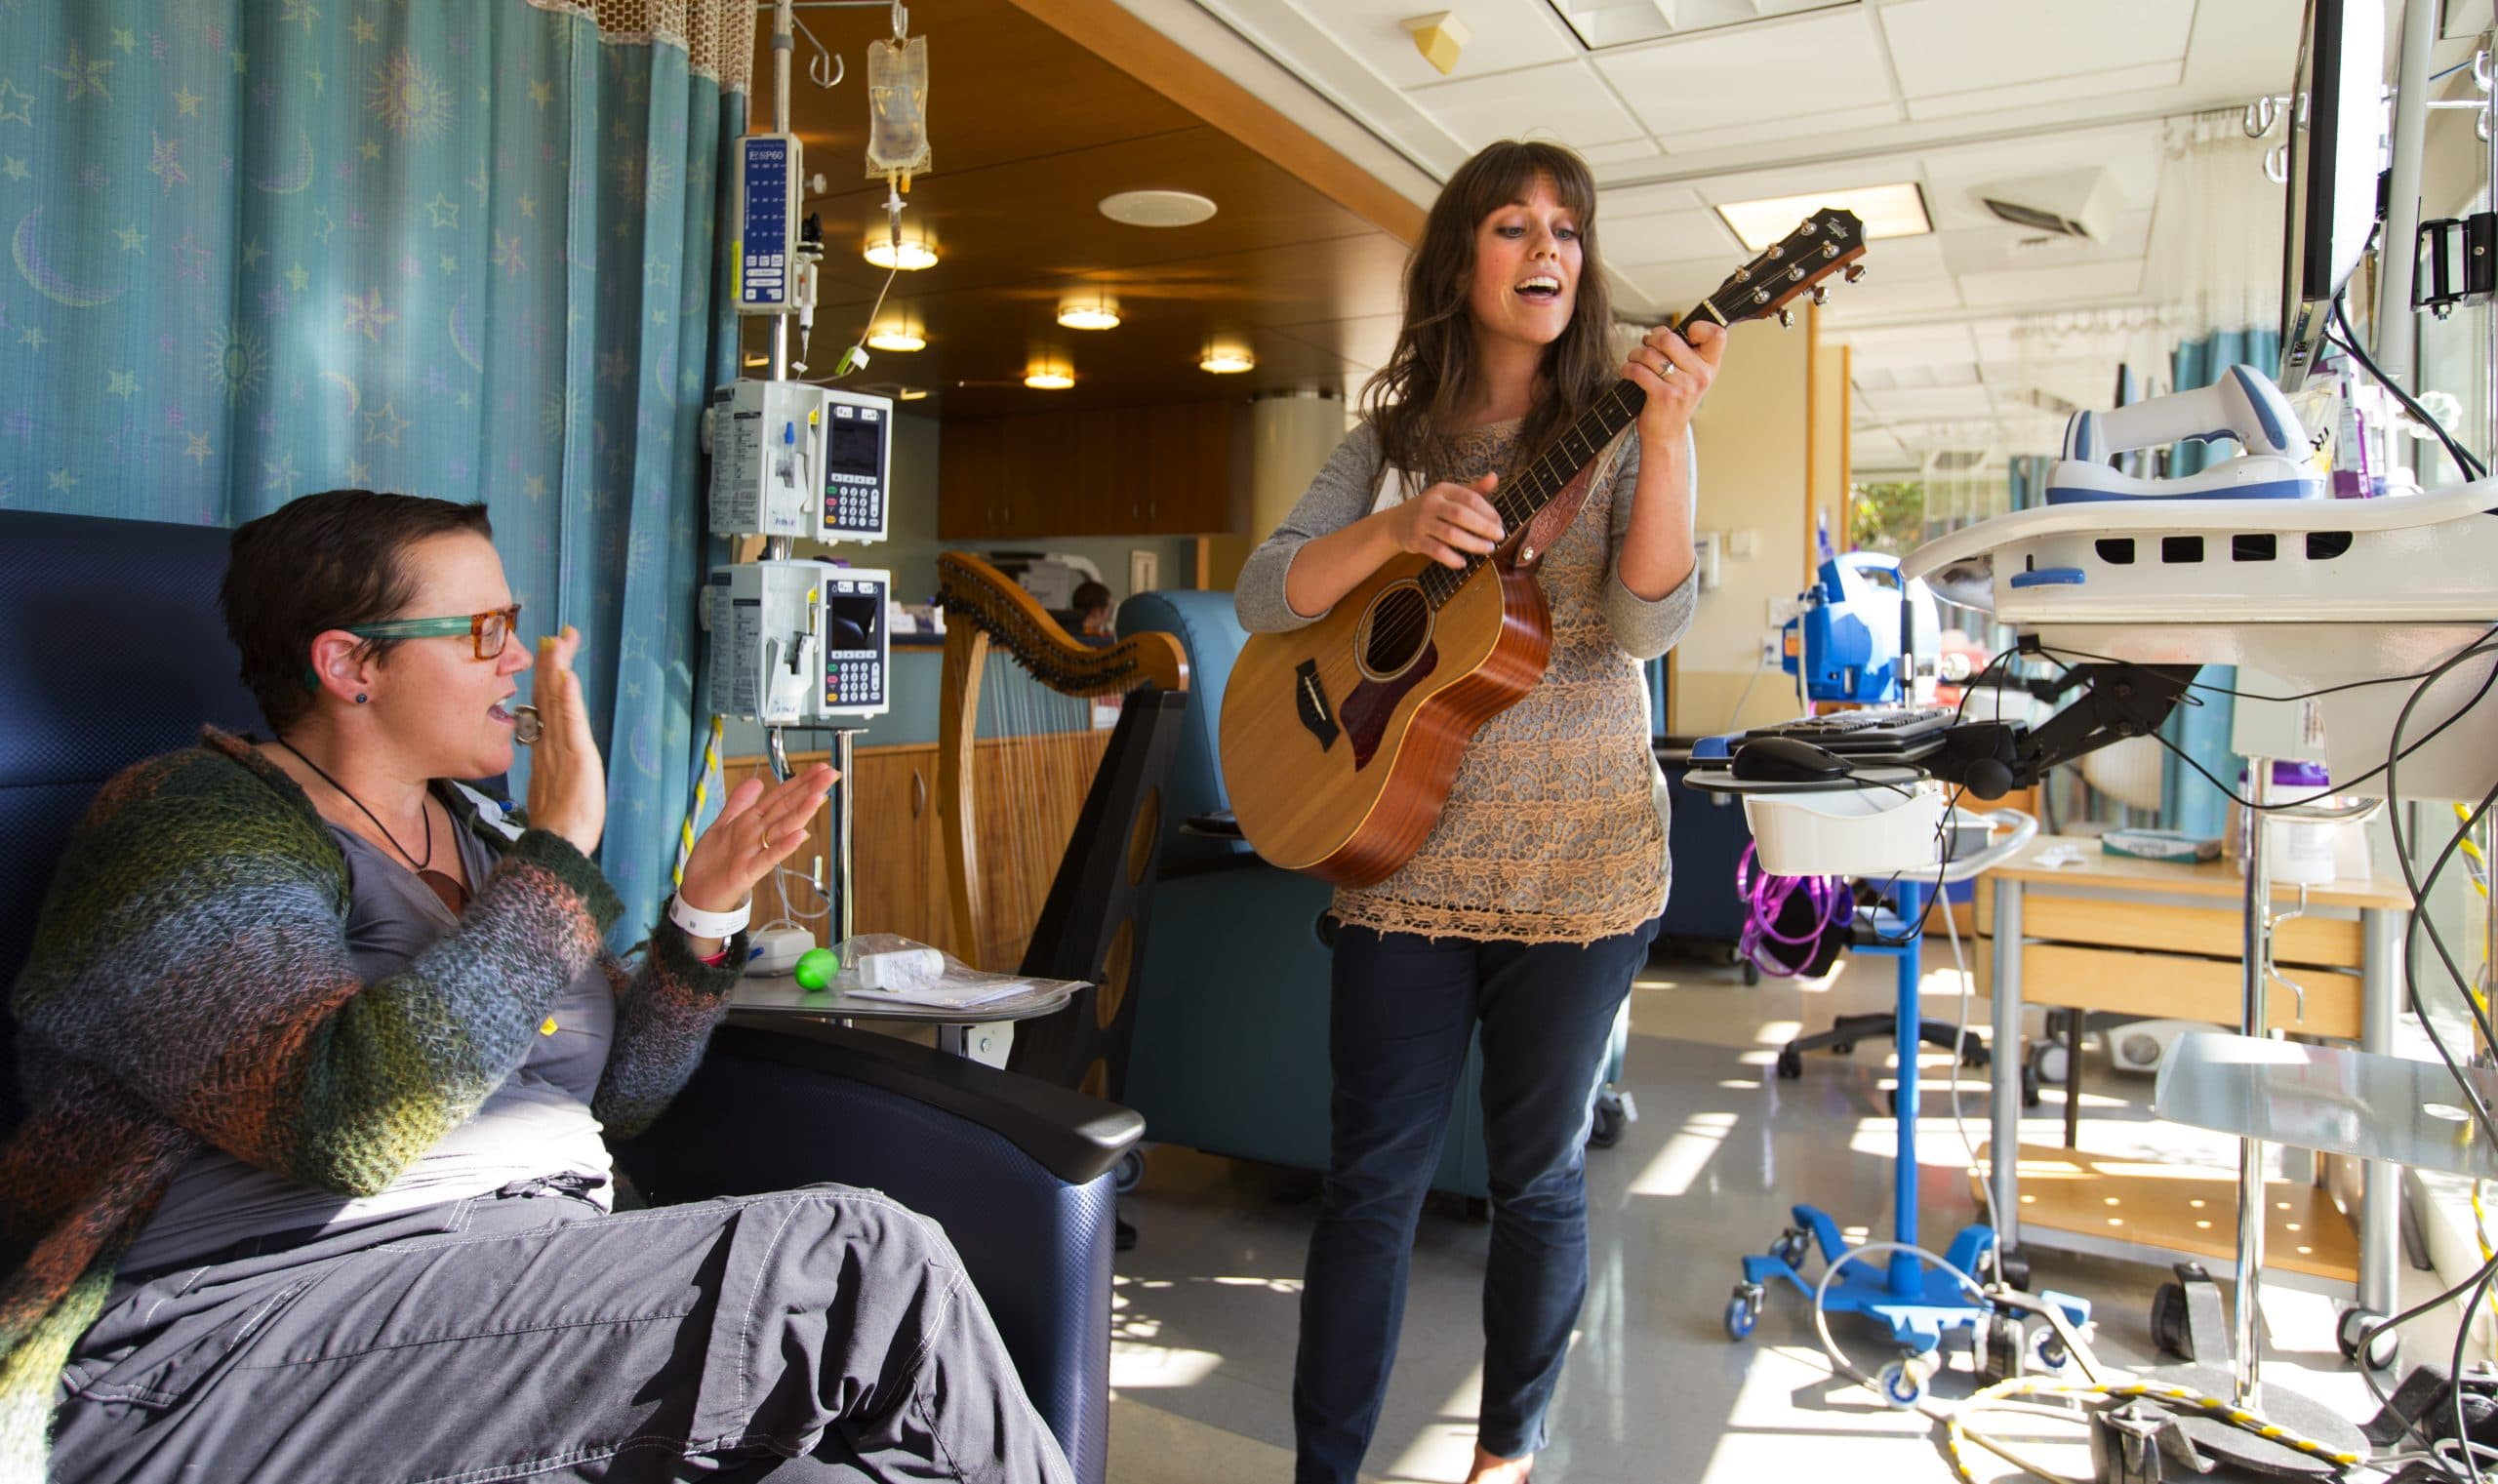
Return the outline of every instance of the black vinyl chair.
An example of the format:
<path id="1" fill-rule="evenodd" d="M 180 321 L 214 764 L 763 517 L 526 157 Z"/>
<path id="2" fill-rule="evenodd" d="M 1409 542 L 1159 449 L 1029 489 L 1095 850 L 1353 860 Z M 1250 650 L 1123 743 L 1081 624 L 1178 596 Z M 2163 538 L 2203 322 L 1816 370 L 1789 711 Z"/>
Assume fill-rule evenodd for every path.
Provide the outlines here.
<path id="1" fill-rule="evenodd" d="M 1033 1403 L 1068 1454 L 1079 1482 L 1100 1484 L 1107 1463 L 1108 1333 L 1114 1208 L 1110 1172 L 1144 1131 L 1133 1110 L 876 1034 L 737 1014 L 717 1035 L 703 1067 L 654 1129 L 616 1147 L 620 1167 L 651 1200 L 667 1202 L 829 1182 L 878 1188 L 944 1225 L 996 1322 Z M 0 986 L 15 983 L 58 854 L 99 786 L 129 763 L 192 742 L 203 721 L 240 732 L 260 724 L 215 603 L 229 542 L 224 529 L 3 510 L 0 517 Z M 0 1135 L 19 1119 L 13 1018 L 0 1018 Z"/>

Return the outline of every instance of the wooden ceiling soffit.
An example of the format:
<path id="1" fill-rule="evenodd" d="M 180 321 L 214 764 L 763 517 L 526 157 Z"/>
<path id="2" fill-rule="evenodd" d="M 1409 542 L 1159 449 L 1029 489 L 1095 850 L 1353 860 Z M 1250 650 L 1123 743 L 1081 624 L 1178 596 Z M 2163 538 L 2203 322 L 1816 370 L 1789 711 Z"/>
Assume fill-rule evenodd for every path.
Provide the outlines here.
<path id="1" fill-rule="evenodd" d="M 1008 0 L 1015 6 L 1295 176 L 1355 215 L 1411 247 L 1421 239 L 1427 213 L 1217 68 L 1111 0 Z"/>

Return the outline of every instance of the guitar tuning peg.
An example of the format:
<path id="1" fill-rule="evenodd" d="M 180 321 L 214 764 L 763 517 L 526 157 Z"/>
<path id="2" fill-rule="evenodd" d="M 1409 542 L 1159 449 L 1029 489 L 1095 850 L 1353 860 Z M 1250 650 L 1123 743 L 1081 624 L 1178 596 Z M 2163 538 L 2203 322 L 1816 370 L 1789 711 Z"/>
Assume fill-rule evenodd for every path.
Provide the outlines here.
<path id="1" fill-rule="evenodd" d="M 1826 305 L 1829 301 L 1829 291 L 1827 285 L 1817 285 L 1811 290 L 1811 301 L 1817 306 Z"/>
<path id="2" fill-rule="evenodd" d="M 1793 310 L 1789 308 L 1782 308 L 1777 311 L 1777 319 L 1782 329 L 1793 328 L 1794 320 L 1794 315 Z"/>
<path id="3" fill-rule="evenodd" d="M 1851 262 L 1842 272 L 1843 280 L 1851 285 L 1860 281 L 1866 276 L 1867 268 L 1862 262 Z"/>

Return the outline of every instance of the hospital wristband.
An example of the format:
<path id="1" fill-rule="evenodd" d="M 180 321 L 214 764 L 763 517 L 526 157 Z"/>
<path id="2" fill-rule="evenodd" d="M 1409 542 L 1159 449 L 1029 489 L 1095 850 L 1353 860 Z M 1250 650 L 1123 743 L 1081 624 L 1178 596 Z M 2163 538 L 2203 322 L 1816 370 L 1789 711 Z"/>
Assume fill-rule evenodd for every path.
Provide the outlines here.
<path id="1" fill-rule="evenodd" d="M 751 899 L 728 912 L 707 911 L 692 906 L 678 894 L 670 899 L 668 913 L 670 920 L 690 938 L 727 940 L 748 926 L 751 910 Z"/>

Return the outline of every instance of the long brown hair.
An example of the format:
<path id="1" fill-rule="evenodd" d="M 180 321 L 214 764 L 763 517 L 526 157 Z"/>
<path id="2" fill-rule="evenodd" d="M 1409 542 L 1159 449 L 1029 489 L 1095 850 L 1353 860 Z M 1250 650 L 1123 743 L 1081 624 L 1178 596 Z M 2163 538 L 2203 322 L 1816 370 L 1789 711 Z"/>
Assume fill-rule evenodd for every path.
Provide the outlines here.
<path id="1" fill-rule="evenodd" d="M 1503 140 L 1487 146 L 1463 164 L 1444 185 L 1429 214 L 1422 241 L 1409 260 L 1404 286 L 1402 326 L 1390 360 L 1366 383 L 1362 397 L 1390 465 L 1437 481 L 1448 477 L 1454 466 L 1450 425 L 1472 389 L 1476 369 L 1474 329 L 1469 303 L 1478 231 L 1489 214 L 1525 197 L 1539 176 L 1550 180 L 1559 203 L 1575 217 L 1582 256 L 1573 312 L 1562 334 L 1545 349 L 1536 403 L 1527 415 L 1518 446 L 1521 464 L 1584 410 L 1611 381 L 1615 365 L 1608 344 L 1611 311 L 1594 230 L 1595 187 L 1585 160 L 1564 145 L 1542 141 Z"/>

